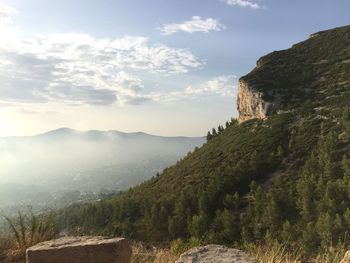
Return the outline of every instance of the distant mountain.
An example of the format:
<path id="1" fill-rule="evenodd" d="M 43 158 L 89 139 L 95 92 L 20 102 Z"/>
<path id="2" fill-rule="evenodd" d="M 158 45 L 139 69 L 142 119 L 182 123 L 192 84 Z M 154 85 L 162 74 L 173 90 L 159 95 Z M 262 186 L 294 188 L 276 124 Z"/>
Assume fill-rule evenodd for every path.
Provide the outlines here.
<path id="1" fill-rule="evenodd" d="M 350 226 L 350 26 L 315 33 L 308 39 L 286 50 L 276 51 L 261 58 L 254 69 L 239 80 L 238 99 L 239 120 L 208 134 L 208 142 L 175 165 L 168 168 L 160 175 L 110 200 L 88 205 L 83 209 L 73 206 L 62 213 L 60 222 L 64 228 L 79 229 L 89 233 L 109 233 L 125 235 L 131 238 L 157 243 L 174 241 L 179 245 L 179 238 L 188 242 L 217 243 L 253 248 L 259 243 L 278 248 L 284 243 L 293 255 L 298 250 L 303 256 L 301 260 L 306 262 L 316 253 L 325 253 L 336 248 L 348 248 L 350 244 L 349 232 Z M 101 225 L 92 222 L 103 222 Z M 108 214 L 100 212 L 108 210 Z"/>
<path id="2" fill-rule="evenodd" d="M 83 132 L 67 128 L 62 128 L 34 136 L 0 138 L 0 164 L 1 170 L 0 187 L 9 190 L 0 192 L 0 204 L 17 203 L 23 201 L 35 199 L 35 194 L 40 192 L 53 195 L 61 191 L 88 191 L 97 192 L 101 190 L 107 191 L 124 190 L 154 176 L 168 166 L 174 163 L 198 146 L 202 145 L 205 139 L 201 137 L 165 137 L 152 135 L 140 132 L 132 133 L 125 133 L 117 131 L 100 131 L 94 130 Z M 11 189 L 20 189 L 20 191 L 11 191 Z"/>

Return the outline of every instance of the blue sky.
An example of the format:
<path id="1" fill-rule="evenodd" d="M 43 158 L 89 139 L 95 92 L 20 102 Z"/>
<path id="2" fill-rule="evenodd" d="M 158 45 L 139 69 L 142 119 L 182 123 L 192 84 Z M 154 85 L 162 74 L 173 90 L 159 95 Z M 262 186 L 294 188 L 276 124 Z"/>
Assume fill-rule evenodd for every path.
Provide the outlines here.
<path id="1" fill-rule="evenodd" d="M 235 101 L 237 79 L 251 70 L 259 57 L 272 51 L 288 48 L 293 44 L 307 38 L 312 32 L 350 24 L 350 2 L 346 0 L 191 0 L 136 0 L 132 1 L 104 0 L 16 0 L 10 1 L 0 0 L 0 32 L 2 36 L 0 42 L 0 136 L 33 134 L 64 126 L 82 130 L 95 129 L 107 130 L 140 131 L 164 135 L 184 135 L 197 136 L 237 115 Z"/>

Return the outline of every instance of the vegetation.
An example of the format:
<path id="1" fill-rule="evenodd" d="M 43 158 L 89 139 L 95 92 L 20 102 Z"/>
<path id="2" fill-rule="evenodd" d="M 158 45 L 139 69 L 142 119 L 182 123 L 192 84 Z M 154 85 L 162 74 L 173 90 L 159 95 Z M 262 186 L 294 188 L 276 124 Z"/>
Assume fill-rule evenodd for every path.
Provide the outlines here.
<path id="1" fill-rule="evenodd" d="M 178 258 L 179 255 L 170 249 L 164 248 L 158 248 L 154 247 L 146 246 L 141 243 L 136 243 L 132 244 L 132 250 L 133 252 L 131 262 L 134 263 L 164 263 L 175 262 Z"/>
<path id="2" fill-rule="evenodd" d="M 58 228 L 77 234 L 121 235 L 152 245 L 166 246 L 171 248 L 159 251 L 136 244 L 134 262 L 161 262 L 165 258 L 169 260 L 192 246 L 209 243 L 219 243 L 244 249 L 264 262 L 297 262 L 311 260 L 318 262 L 337 262 L 350 245 L 350 44 L 350 26 L 319 33 L 308 40 L 293 46 L 291 49 L 269 54 L 258 61 L 258 67 L 243 78 L 264 94 L 266 101 L 273 101 L 278 98 L 279 109 L 266 120 L 252 120 L 239 124 L 234 120 L 209 132 L 207 136 L 207 143 L 196 149 L 176 164 L 144 183 L 114 197 L 89 204 L 75 204 L 59 211 L 57 216 Z M 41 231 L 36 217 L 25 217 L 20 214 L 16 225 L 9 221 L 19 248 L 51 237 L 56 231 Z M 40 218 L 47 226 L 45 217 Z"/>
<path id="3" fill-rule="evenodd" d="M 242 247 L 272 247 L 267 244 L 288 244 L 276 250 L 279 257 L 288 262 L 311 258 L 322 258 L 321 262 L 332 262 L 350 243 L 350 72 L 350 26 L 324 32 L 287 50 L 273 53 L 259 60 L 258 67 L 243 78 L 264 93 L 267 101 L 279 96 L 280 109 L 265 120 L 251 120 L 238 125 L 234 120 L 207 133 L 207 144 L 193 152 L 158 176 L 111 199 L 87 205 L 74 205 L 60 212 L 58 219 L 61 228 L 68 228 L 72 233 L 81 234 L 121 235 L 153 244 L 170 244 L 175 239 L 185 243 L 195 239 L 202 243 L 217 243 Z"/>
<path id="4" fill-rule="evenodd" d="M 271 244 L 249 244 L 241 248 L 248 253 L 251 257 L 255 258 L 262 263 L 298 263 L 303 262 L 303 257 L 300 250 L 294 250 L 292 251 L 288 249 L 288 244 L 273 243 Z M 175 262 L 179 257 L 179 255 L 191 248 L 192 243 L 184 244 L 178 240 L 173 241 L 170 248 L 163 248 L 147 247 L 139 242 L 133 245 L 133 252 L 132 263 L 164 263 Z M 345 252 L 346 251 L 338 249 L 339 250 L 326 251 L 315 256 L 309 261 L 316 263 L 339 263 L 344 256 Z"/>
<path id="5" fill-rule="evenodd" d="M 25 256 L 25 252 L 27 248 L 44 241 L 52 239 L 57 236 L 57 225 L 55 221 L 55 216 L 53 212 L 48 213 L 40 215 L 34 215 L 31 211 L 25 214 L 18 212 L 18 216 L 15 218 L 11 218 L 4 216 L 9 226 L 9 232 L 13 236 L 7 235 L 2 237 L 0 240 L 1 258 L 6 260 L 6 262 L 24 262 Z"/>

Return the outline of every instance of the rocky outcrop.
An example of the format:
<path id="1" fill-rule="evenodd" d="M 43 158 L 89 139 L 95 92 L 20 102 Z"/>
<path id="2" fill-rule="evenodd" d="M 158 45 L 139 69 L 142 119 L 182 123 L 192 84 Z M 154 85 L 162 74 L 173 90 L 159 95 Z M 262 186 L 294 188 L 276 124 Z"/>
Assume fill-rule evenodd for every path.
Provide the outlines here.
<path id="1" fill-rule="evenodd" d="M 256 260 L 250 257 L 240 250 L 227 248 L 227 247 L 219 245 L 206 245 L 208 246 L 198 247 L 193 249 L 181 255 L 180 259 L 176 263 L 223 263 L 258 263 Z"/>
<path id="2" fill-rule="evenodd" d="M 259 119 L 265 119 L 268 115 L 270 113 L 272 104 L 270 102 L 264 101 L 263 97 L 263 93 L 255 90 L 253 86 L 249 85 L 249 83 L 240 78 L 238 88 L 237 107 L 239 115 L 238 119 L 239 123 L 252 119 L 258 118 Z"/>
<path id="3" fill-rule="evenodd" d="M 26 253 L 27 263 L 83 263 L 129 263 L 131 258 L 132 250 L 126 239 L 122 238 L 107 239 L 102 237 L 65 237 L 58 239 L 44 242 L 28 249 Z"/>
<path id="4" fill-rule="evenodd" d="M 342 259 L 340 263 L 350 263 L 350 250 L 348 251 L 347 251 L 343 259 Z"/>

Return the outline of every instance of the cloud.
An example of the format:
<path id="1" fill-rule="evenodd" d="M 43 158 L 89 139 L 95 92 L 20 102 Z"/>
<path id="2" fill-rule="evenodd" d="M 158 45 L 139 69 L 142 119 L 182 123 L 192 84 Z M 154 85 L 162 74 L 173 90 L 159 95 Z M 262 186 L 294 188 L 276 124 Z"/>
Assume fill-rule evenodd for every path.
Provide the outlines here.
<path id="1" fill-rule="evenodd" d="M 116 102 L 117 98 L 115 94 L 112 90 L 106 89 L 97 89 L 92 86 L 75 85 L 71 85 L 71 83 L 60 83 L 58 84 L 53 84 L 45 91 L 45 95 L 51 100 L 64 102 L 68 104 L 75 105 L 85 104 L 96 105 L 108 105 Z"/>
<path id="2" fill-rule="evenodd" d="M 194 55 L 187 49 L 170 47 L 164 44 L 152 42 L 148 38 L 128 36 L 113 39 L 107 38 L 96 38 L 87 34 L 61 34 L 39 35 L 24 38 L 14 35 L 10 37 L 3 35 L 0 44 L 0 105 L 27 109 L 25 105 L 52 103 L 61 103 L 69 105 L 110 105 L 114 104 L 123 105 L 137 105 L 148 101 L 153 102 L 162 102 L 177 101 L 185 99 L 194 99 L 205 96 L 233 96 L 233 88 L 234 76 L 220 76 L 201 84 L 187 87 L 181 90 L 168 92 L 162 91 L 148 92 L 140 75 L 144 77 L 148 75 L 165 76 L 182 74 L 203 67 L 205 62 Z M 210 18 L 204 20 L 199 17 L 193 17 L 191 21 L 187 21 L 182 24 L 165 25 L 163 29 L 170 34 L 180 31 L 189 32 L 207 32 L 221 30 L 225 27 L 215 20 Z M 7 20 L 17 12 L 13 11 L 0 11 L 0 21 L 7 14 Z M 21 110 L 22 114 L 34 112 Z"/>
<path id="3" fill-rule="evenodd" d="M 22 108 L 16 108 L 15 111 L 16 112 L 20 114 L 31 115 L 38 114 L 38 112 L 33 110 Z"/>
<path id="4" fill-rule="evenodd" d="M 185 93 L 188 94 L 199 95 L 214 94 L 222 96 L 234 96 L 234 82 L 236 78 L 237 77 L 233 75 L 230 75 L 226 76 L 222 76 L 216 77 L 202 84 L 197 87 L 194 87 L 190 86 L 185 89 Z"/>
<path id="5" fill-rule="evenodd" d="M 256 9 L 262 8 L 261 7 L 256 1 L 248 0 L 222 0 L 225 1 L 228 5 L 235 6 L 245 7 L 249 8 Z"/>
<path id="6" fill-rule="evenodd" d="M 217 20 L 212 18 L 203 19 L 199 16 L 193 16 L 191 20 L 183 22 L 184 23 L 174 24 L 166 24 L 161 27 L 160 30 L 164 35 L 170 35 L 176 33 L 180 31 L 184 32 L 189 33 L 201 32 L 208 33 L 212 31 L 220 31 L 225 29 L 226 27 Z"/>
<path id="7" fill-rule="evenodd" d="M 18 14 L 18 12 L 15 8 L 7 6 L 0 6 L 0 25 L 2 24 L 6 24 L 11 23 L 13 22 L 13 18 Z"/>
<path id="8" fill-rule="evenodd" d="M 222 75 L 224 76 L 219 76 L 200 84 L 196 86 L 189 86 L 182 90 L 165 93 L 156 93 L 150 94 L 150 98 L 155 101 L 164 102 L 178 101 L 186 99 L 196 99 L 201 97 L 210 96 L 233 97 L 235 96 L 235 91 L 236 87 L 235 87 L 234 83 L 237 77 L 234 75 Z"/>
<path id="9" fill-rule="evenodd" d="M 166 76 L 185 73 L 193 69 L 201 68 L 205 63 L 186 49 L 172 48 L 160 43 L 153 43 L 146 38 L 129 36 L 115 39 L 98 39 L 86 34 L 54 34 L 56 35 L 39 36 L 27 38 L 5 38 L 0 41 L 0 100 L 13 102 L 40 103 L 55 101 L 71 104 L 109 105 L 114 103 L 129 104 L 137 104 L 151 99 L 142 93 L 143 87 L 142 80 L 130 72 L 136 72 L 146 74 L 154 74 Z"/>

